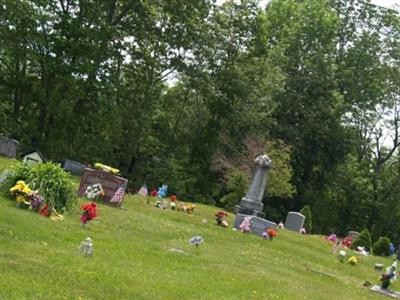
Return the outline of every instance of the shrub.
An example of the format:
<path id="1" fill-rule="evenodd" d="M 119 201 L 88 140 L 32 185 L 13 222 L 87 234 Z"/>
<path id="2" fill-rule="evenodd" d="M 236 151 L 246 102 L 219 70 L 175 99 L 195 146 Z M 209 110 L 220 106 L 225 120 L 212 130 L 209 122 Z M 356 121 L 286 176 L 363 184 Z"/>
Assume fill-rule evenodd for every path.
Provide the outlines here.
<path id="1" fill-rule="evenodd" d="M 380 237 L 378 241 L 377 241 L 373 244 L 372 251 L 374 255 L 383 256 L 390 256 L 390 239 L 387 237 Z"/>
<path id="2" fill-rule="evenodd" d="M 4 180 L 2 183 L 1 188 L 5 193 L 11 196 L 9 189 L 19 180 L 24 180 L 32 190 L 38 190 L 40 195 L 43 197 L 44 202 L 58 211 L 63 212 L 66 210 L 71 210 L 76 203 L 76 199 L 74 187 L 70 175 L 64 171 L 61 167 L 52 163 L 36 164 L 31 164 L 19 163 L 6 173 Z"/>
<path id="3" fill-rule="evenodd" d="M 312 229 L 312 217 L 311 210 L 309 205 L 305 205 L 299 212 L 305 216 L 305 220 L 304 227 L 307 233 L 311 233 Z"/>
<path id="4" fill-rule="evenodd" d="M 364 229 L 357 238 L 353 241 L 352 245 L 352 249 L 357 249 L 358 246 L 362 246 L 369 250 L 371 250 L 371 244 L 372 244 L 370 232 L 369 233 L 368 229 Z"/>

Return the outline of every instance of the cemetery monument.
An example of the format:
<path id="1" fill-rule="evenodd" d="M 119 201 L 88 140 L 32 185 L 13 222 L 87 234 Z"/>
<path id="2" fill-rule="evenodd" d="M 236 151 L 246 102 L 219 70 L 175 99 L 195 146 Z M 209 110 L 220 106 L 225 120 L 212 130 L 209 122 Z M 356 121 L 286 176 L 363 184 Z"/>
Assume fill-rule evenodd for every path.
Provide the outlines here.
<path id="1" fill-rule="evenodd" d="M 272 165 L 272 161 L 266 154 L 258 156 L 255 160 L 256 166 L 256 170 L 248 191 L 245 196 L 241 200 L 240 205 L 236 206 L 235 210 L 236 216 L 234 226 L 237 230 L 245 217 L 250 216 L 252 217 L 251 222 L 251 232 L 257 235 L 261 236 L 265 230 L 271 227 L 275 227 L 276 223 L 264 219 L 263 206 L 262 200 L 266 184 L 266 176 L 268 171 Z"/>

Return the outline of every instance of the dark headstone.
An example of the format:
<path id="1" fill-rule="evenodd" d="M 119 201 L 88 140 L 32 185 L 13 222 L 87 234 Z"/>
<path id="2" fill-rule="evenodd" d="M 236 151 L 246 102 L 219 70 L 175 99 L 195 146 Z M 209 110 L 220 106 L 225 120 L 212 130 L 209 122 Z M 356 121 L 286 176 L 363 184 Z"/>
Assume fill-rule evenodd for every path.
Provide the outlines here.
<path id="1" fill-rule="evenodd" d="M 79 176 L 81 176 L 85 169 L 85 165 L 84 165 L 81 163 L 76 161 L 65 159 L 63 165 L 63 169 L 69 172 L 74 175 Z"/>
<path id="2" fill-rule="evenodd" d="M 80 196 L 85 196 L 85 193 L 87 186 L 95 184 L 100 183 L 106 195 L 102 198 L 106 203 L 111 203 L 111 200 L 120 187 L 124 187 L 124 189 L 127 187 L 128 181 L 127 179 L 120 177 L 104 171 L 99 170 L 95 170 L 86 168 L 83 173 L 80 183 L 78 194 Z M 122 201 L 118 203 L 119 205 Z"/>
<path id="3" fill-rule="evenodd" d="M 5 156 L 11 158 L 16 158 L 16 150 L 19 143 L 18 141 L 13 139 L 9 139 L 3 136 L 0 136 L 0 155 Z"/>

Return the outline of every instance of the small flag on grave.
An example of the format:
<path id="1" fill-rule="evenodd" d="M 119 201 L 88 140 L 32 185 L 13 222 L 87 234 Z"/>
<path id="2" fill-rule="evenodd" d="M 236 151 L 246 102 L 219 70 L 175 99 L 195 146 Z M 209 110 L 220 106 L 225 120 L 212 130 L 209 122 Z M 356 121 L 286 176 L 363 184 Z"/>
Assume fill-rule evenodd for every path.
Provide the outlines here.
<path id="1" fill-rule="evenodd" d="M 144 197 L 146 197 L 148 194 L 148 190 L 146 184 L 145 184 L 139 189 L 138 194 Z"/>
<path id="2" fill-rule="evenodd" d="M 122 202 L 124 195 L 127 184 L 125 183 L 123 183 L 118 189 L 113 196 L 110 201 L 112 203 L 118 203 Z"/>

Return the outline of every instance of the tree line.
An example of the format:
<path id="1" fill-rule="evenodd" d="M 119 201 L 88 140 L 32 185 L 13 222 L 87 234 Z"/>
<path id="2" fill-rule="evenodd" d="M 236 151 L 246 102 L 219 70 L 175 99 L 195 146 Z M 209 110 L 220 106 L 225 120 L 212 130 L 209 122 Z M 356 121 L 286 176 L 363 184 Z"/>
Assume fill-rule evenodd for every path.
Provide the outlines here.
<path id="1" fill-rule="evenodd" d="M 165 182 L 178 198 L 218 205 L 230 209 L 239 202 L 251 177 L 254 156 L 266 152 L 273 158 L 274 167 L 270 172 L 264 201 L 267 218 L 276 221 L 284 218 L 289 210 L 299 210 L 307 204 L 312 208 L 314 232 L 344 234 L 349 230 L 370 229 L 374 240 L 383 234 L 399 241 L 400 192 L 399 129 L 400 76 L 400 17 L 398 12 L 374 6 L 368 0 L 271 0 L 264 9 L 254 0 L 226 1 L 220 6 L 210 0 L 149 0 L 145 1 L 111 0 L 3 0 L 0 6 L 0 133 L 19 140 L 24 148 L 38 148 L 54 161 L 67 158 L 89 163 L 100 161 L 120 168 L 136 189 L 145 181 L 151 187 Z"/>

